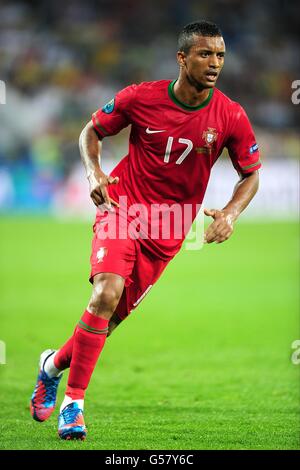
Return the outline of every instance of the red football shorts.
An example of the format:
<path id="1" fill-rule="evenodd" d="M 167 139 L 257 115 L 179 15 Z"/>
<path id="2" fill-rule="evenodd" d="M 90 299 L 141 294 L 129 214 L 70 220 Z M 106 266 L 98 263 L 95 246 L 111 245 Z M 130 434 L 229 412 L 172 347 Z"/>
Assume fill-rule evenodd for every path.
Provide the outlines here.
<path id="1" fill-rule="evenodd" d="M 115 311 L 121 319 L 124 319 L 143 299 L 160 276 L 167 265 L 172 258 L 165 260 L 156 257 L 151 253 L 147 249 L 138 239 L 133 239 L 129 237 L 125 239 L 115 238 L 107 238 L 99 237 L 100 224 L 109 220 L 111 214 L 102 215 L 98 210 L 96 220 L 93 227 L 94 237 L 92 242 L 91 267 L 90 281 L 92 284 L 94 275 L 101 273 L 114 273 L 122 276 L 125 280 L 124 289 L 120 301 Z"/>

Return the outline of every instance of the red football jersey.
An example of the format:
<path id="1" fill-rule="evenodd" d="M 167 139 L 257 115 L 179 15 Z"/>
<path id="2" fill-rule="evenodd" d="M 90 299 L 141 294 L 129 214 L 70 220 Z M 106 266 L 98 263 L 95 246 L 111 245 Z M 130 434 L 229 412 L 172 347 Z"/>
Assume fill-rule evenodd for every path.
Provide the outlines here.
<path id="1" fill-rule="evenodd" d="M 179 101 L 174 95 L 173 88 L 176 81 L 162 80 L 131 85 L 119 92 L 114 99 L 93 114 L 92 118 L 94 127 L 101 138 L 118 133 L 123 128 L 132 125 L 129 144 L 129 152 L 110 174 L 120 178 L 118 185 L 110 185 L 108 190 L 111 197 L 118 201 L 120 196 L 127 196 L 128 206 L 141 203 L 151 215 L 151 208 L 161 204 L 161 212 L 169 212 L 174 219 L 178 219 L 180 214 L 176 210 L 190 206 L 193 216 L 188 224 L 189 228 L 198 211 L 203 200 L 212 167 L 222 152 L 223 148 L 227 148 L 233 164 L 238 173 L 248 173 L 260 168 L 259 152 L 251 125 L 245 111 L 238 103 L 231 100 L 218 89 L 210 89 L 208 98 L 199 106 L 189 106 Z M 169 237 L 162 236 L 162 217 L 153 216 L 151 222 L 151 231 L 148 226 L 148 237 L 139 239 L 157 256 L 165 259 L 174 256 L 180 248 L 188 229 L 182 216 L 181 235 L 172 229 Z M 174 211 L 169 209 L 176 206 Z"/>

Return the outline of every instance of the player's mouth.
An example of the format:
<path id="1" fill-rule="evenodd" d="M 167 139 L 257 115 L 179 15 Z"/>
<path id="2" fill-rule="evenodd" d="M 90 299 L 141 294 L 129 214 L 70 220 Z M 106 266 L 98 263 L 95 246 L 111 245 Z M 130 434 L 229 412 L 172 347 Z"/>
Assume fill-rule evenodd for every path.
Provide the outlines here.
<path id="1" fill-rule="evenodd" d="M 218 76 L 218 72 L 212 71 L 210 71 L 205 74 L 205 75 L 207 79 L 207 81 L 213 82 L 216 81 L 216 80 Z"/>

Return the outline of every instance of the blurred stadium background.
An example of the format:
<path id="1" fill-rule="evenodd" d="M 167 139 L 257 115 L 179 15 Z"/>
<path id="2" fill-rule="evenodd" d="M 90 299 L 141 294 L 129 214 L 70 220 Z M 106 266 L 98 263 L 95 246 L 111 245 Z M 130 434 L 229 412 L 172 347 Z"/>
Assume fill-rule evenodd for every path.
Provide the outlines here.
<path id="1" fill-rule="evenodd" d="M 7 365 L 0 366 L 0 421 L 1 449 L 101 448 L 108 449 L 196 449 L 299 448 L 299 369 L 291 361 L 291 343 L 299 337 L 299 227 L 298 222 L 300 131 L 299 107 L 291 102 L 292 82 L 300 78 L 298 33 L 300 28 L 299 2 L 276 0 L 204 0 L 156 0 L 148 1 L 126 0 L 0 1 L 0 78 L 6 85 L 6 104 L 0 104 L 0 286 L 1 302 L 0 337 L 7 345 Z M 78 150 L 78 138 L 82 128 L 96 109 L 111 99 L 116 91 L 133 82 L 177 77 L 176 50 L 178 33 L 185 24 L 200 18 L 216 21 L 223 31 L 227 47 L 225 66 L 217 87 L 244 106 L 255 128 L 263 162 L 260 192 L 242 218 L 232 239 L 224 245 L 212 245 L 194 253 L 182 251 L 138 310 L 109 340 L 88 392 L 87 421 L 91 433 L 85 445 L 57 441 L 55 419 L 40 425 L 30 419 L 28 408 L 39 353 L 47 347 L 58 347 L 73 330 L 75 322 L 85 307 L 90 291 L 88 282 L 91 227 L 94 212 Z M 206 206 L 221 207 L 230 195 L 237 176 L 224 154 L 213 169 L 206 200 Z M 103 167 L 108 172 L 127 151 L 128 129 L 104 142 Z"/>
<path id="2" fill-rule="evenodd" d="M 68 215 L 84 215 L 93 211 L 87 195 L 87 186 L 78 151 L 78 137 L 83 126 L 90 118 L 91 113 L 114 96 L 115 91 L 133 82 L 177 77 L 176 51 L 177 35 L 183 25 L 198 18 L 207 18 L 218 23 L 223 31 L 227 47 L 226 63 L 218 87 L 245 107 L 255 128 L 264 164 L 260 197 L 255 200 L 247 214 L 280 217 L 297 217 L 298 164 L 297 160 L 300 154 L 299 131 L 299 108 L 291 102 L 291 83 L 299 77 L 299 7 L 296 1 L 266 0 L 263 4 L 258 0 L 250 2 L 243 0 L 220 0 L 209 2 L 170 0 L 159 1 L 103 0 L 85 2 L 66 0 L 63 9 L 60 1 L 4 1 L 0 5 L 0 79 L 5 82 L 7 91 L 6 104 L 0 107 L 0 211 L 5 212 L 56 212 Z M 216 166 L 207 197 L 208 203 L 220 205 L 229 194 L 236 177 L 225 157 Z M 107 171 L 126 153 L 128 130 L 104 143 L 103 165 Z"/>

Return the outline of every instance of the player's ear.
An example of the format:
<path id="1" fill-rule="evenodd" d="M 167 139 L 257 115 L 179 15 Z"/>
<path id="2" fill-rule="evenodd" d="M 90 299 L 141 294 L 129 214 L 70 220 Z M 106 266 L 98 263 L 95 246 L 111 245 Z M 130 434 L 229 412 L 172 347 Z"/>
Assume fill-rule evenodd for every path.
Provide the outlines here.
<path id="1" fill-rule="evenodd" d="M 186 57 L 184 52 L 182 51 L 178 51 L 177 54 L 177 60 L 178 64 L 180 67 L 184 67 L 185 65 Z"/>

